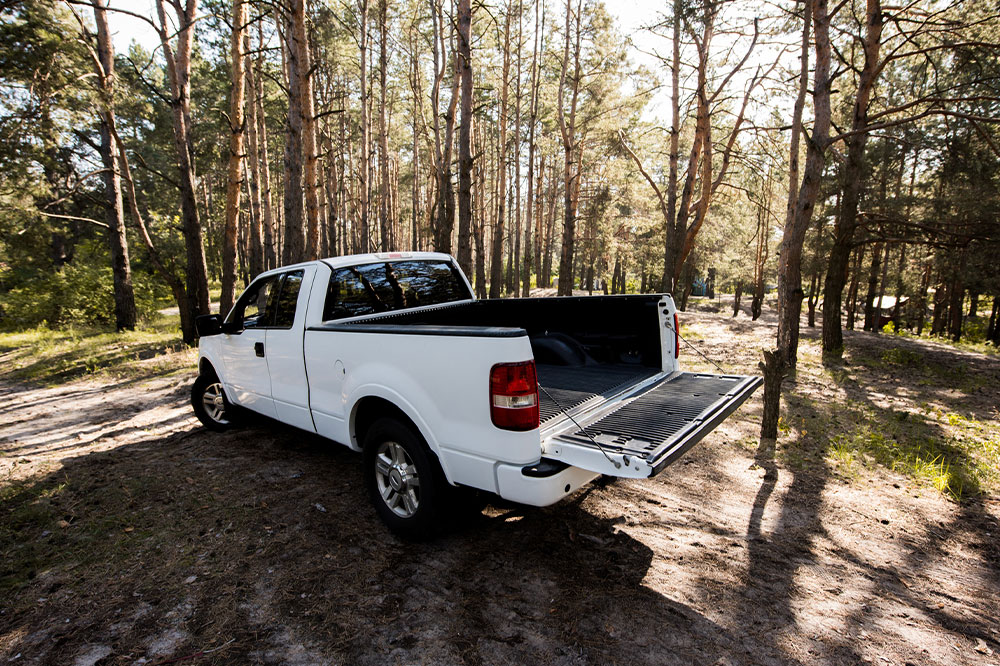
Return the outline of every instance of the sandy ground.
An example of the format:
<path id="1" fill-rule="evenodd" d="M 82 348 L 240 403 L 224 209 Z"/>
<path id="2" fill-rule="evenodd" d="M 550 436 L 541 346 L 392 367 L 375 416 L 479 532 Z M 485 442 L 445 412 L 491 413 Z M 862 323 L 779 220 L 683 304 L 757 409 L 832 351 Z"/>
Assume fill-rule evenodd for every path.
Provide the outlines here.
<path id="1" fill-rule="evenodd" d="M 933 489 L 881 468 L 841 476 L 821 450 L 795 466 L 756 447 L 760 402 L 759 394 L 680 462 L 655 479 L 591 487 L 546 510 L 497 505 L 434 543 L 411 545 L 388 535 L 364 498 L 359 455 L 269 421 L 218 436 L 199 428 L 188 405 L 189 378 L 104 385 L 86 381 L 45 389 L 0 383 L 0 549 L 0 662 L 19 664 L 248 663 L 271 664 L 798 664 L 1000 664 L 1000 503 L 982 496 L 957 505 Z M 919 341 L 899 341 L 922 353 L 942 355 L 989 380 L 970 394 L 872 376 L 864 383 L 835 382 L 819 372 L 799 374 L 795 389 L 816 399 L 796 403 L 785 413 L 790 423 L 835 422 L 837 399 L 868 400 L 876 408 L 931 402 L 981 419 L 995 413 L 1000 387 L 998 361 Z M 774 331 L 768 323 L 704 313 L 684 317 L 698 333 L 698 346 L 729 370 L 752 371 Z M 858 333 L 848 335 L 849 350 L 877 350 L 886 341 Z M 806 426 L 797 424 L 778 445 L 784 451 Z"/>

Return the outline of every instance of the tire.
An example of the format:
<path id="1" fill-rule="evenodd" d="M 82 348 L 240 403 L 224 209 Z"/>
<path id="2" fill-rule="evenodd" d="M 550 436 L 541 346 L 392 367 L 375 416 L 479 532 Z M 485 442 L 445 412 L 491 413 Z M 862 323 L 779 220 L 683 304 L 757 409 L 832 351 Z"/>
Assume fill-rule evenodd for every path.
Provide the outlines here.
<path id="1" fill-rule="evenodd" d="M 443 528 L 442 519 L 449 487 L 437 461 L 420 436 L 409 427 L 392 418 L 382 418 L 373 423 L 366 434 L 363 447 L 365 481 L 370 500 L 381 519 L 392 532 L 406 540 L 421 541 L 434 537 Z"/>
<path id="2" fill-rule="evenodd" d="M 229 402 L 219 379 L 213 375 L 206 375 L 202 374 L 196 379 L 192 388 L 192 406 L 198 418 L 206 428 L 215 432 L 224 432 L 233 428 L 236 422 L 237 408 Z"/>

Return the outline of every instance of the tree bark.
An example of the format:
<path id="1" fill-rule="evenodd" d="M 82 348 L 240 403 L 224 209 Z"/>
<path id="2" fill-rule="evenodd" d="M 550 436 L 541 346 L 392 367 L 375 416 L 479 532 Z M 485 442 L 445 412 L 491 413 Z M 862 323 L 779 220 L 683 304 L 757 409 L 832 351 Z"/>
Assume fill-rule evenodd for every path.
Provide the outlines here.
<path id="1" fill-rule="evenodd" d="M 843 351 L 843 342 L 841 313 L 843 290 L 846 283 L 849 259 L 857 226 L 858 208 L 864 180 L 865 148 L 867 143 L 868 109 L 872 92 L 880 70 L 879 56 L 883 23 L 883 17 L 880 0 L 867 0 L 866 19 L 866 32 L 863 45 L 865 60 L 859 77 L 858 88 L 853 109 L 852 128 L 853 134 L 846 139 L 847 148 L 843 174 L 844 184 L 840 209 L 836 222 L 824 289 L 822 342 L 824 355 L 839 358 Z"/>
<path id="2" fill-rule="evenodd" d="M 472 13 L 470 0 L 459 0 L 458 11 L 458 53 L 461 84 L 461 111 L 459 137 L 458 239 L 457 258 L 460 268 L 468 275 L 473 275 L 471 234 L 472 224 L 472 178 L 473 160 L 471 150 L 471 144 L 473 117 L 473 82 L 471 52 L 471 31 Z"/>
<path id="3" fill-rule="evenodd" d="M 156 27 L 166 63 L 171 92 L 171 107 L 181 202 L 182 230 L 185 243 L 186 267 L 186 289 L 189 319 L 192 323 L 197 316 L 209 313 L 209 295 L 203 236 L 196 202 L 194 153 L 191 133 L 190 82 L 192 49 L 198 0 L 177 0 L 171 3 L 176 15 L 176 33 L 167 20 L 164 0 L 157 0 L 156 7 L 159 21 Z M 172 38 L 176 35 L 176 48 Z"/>
<path id="4" fill-rule="evenodd" d="M 814 116 L 813 130 L 808 143 L 806 160 L 796 202 L 783 234 L 778 266 L 778 316 L 777 348 L 772 355 L 765 354 L 765 400 L 761 434 L 762 439 L 775 437 L 779 407 L 781 382 L 785 371 L 795 367 L 803 290 L 801 283 L 801 255 L 804 238 L 818 197 L 820 181 L 824 166 L 831 119 L 830 104 L 830 63 L 831 47 L 829 35 L 830 18 L 828 14 L 827 0 L 812 0 L 811 10 L 815 39 L 816 64 L 814 70 L 813 94 Z"/>
<path id="5" fill-rule="evenodd" d="M 379 70 L 380 92 L 379 115 L 379 208 L 380 248 L 383 253 L 392 249 L 391 230 L 394 224 L 392 217 L 389 161 L 387 103 L 388 32 L 387 17 L 387 0 L 379 0 Z"/>
<path id="6" fill-rule="evenodd" d="M 369 0 L 358 0 L 360 26 L 358 27 L 360 98 L 360 151 L 359 164 L 357 169 L 359 194 L 357 217 L 359 221 L 360 246 L 356 251 L 366 253 L 372 250 L 369 226 L 369 205 L 370 121 L 368 113 L 368 26 Z"/>
<path id="7" fill-rule="evenodd" d="M 567 0 L 565 27 L 565 43 L 558 94 L 558 107 L 556 111 L 562 140 L 564 156 L 563 175 L 564 222 L 559 270 L 558 296 L 572 296 L 574 282 L 573 273 L 575 230 L 580 182 L 582 152 L 576 137 L 576 119 L 581 77 L 582 0 L 577 3 L 576 11 L 572 12 L 572 3 Z M 571 33 L 571 19 L 575 17 L 575 32 L 573 52 L 574 71 L 572 77 L 571 99 L 567 120 L 564 103 L 564 98 L 570 53 Z"/>
<path id="8" fill-rule="evenodd" d="M 532 240 L 535 199 L 536 193 L 534 183 L 536 143 L 535 139 L 538 111 L 538 91 L 540 79 L 538 69 L 538 59 L 540 34 L 539 19 L 540 2 L 535 2 L 535 18 L 534 35 L 530 79 L 529 123 L 528 142 L 528 159 L 526 213 L 523 247 L 523 263 L 521 296 L 527 298 L 530 294 L 530 287 L 532 267 Z M 539 271 L 539 261 L 534 261 L 534 270 Z M 536 235 L 535 244 L 537 257 L 538 239 Z M 544 18 L 540 29 L 544 31 Z"/>
<path id="9" fill-rule="evenodd" d="M 101 105 L 100 116 L 101 155 L 104 171 L 103 177 L 105 188 L 106 212 L 112 267 L 116 330 L 135 330 L 137 317 L 126 231 L 120 174 L 117 162 L 118 145 L 110 130 L 114 123 L 114 86 L 115 80 L 114 55 L 105 6 L 100 0 L 92 0 L 97 31 L 97 59 L 95 63 L 97 69 Z"/>
<path id="10" fill-rule="evenodd" d="M 676 244 L 675 227 L 677 216 L 677 196 L 680 120 L 680 96 L 679 71 L 681 63 L 680 52 L 681 19 L 683 8 L 683 0 L 674 0 L 673 7 L 671 78 L 671 106 L 672 114 L 669 151 L 667 209 L 665 225 L 664 269 L 661 288 L 664 293 L 673 293 L 675 286 L 673 282 L 673 268 L 676 262 L 675 251 Z"/>
<path id="11" fill-rule="evenodd" d="M 877 317 L 875 311 L 875 301 L 877 294 L 878 279 L 881 263 L 883 247 L 884 243 L 876 243 L 872 249 L 872 257 L 868 275 L 867 288 L 865 299 L 865 315 L 863 329 L 869 331 L 873 330 L 877 325 Z"/>
<path id="12" fill-rule="evenodd" d="M 489 290 L 489 298 L 498 298 L 502 295 L 504 274 L 503 269 L 503 245 L 507 195 L 507 138 L 510 59 L 510 36 L 511 2 L 505 4 L 505 19 L 503 35 L 503 41 L 500 101 L 498 123 L 498 138 L 497 151 L 498 157 L 496 219 L 494 224 L 491 251 L 491 270 Z"/>
<path id="13" fill-rule="evenodd" d="M 1000 345 L 1000 326 L 998 326 L 998 315 L 1000 315 L 1000 295 L 993 297 L 991 313 L 987 329 L 986 338 L 987 342 L 992 342 L 996 346 Z"/>
<path id="14" fill-rule="evenodd" d="M 227 314 L 235 302 L 237 257 L 237 239 L 242 182 L 243 178 L 245 111 L 244 37 L 247 19 L 247 7 L 242 0 L 233 0 L 232 11 L 232 27 L 230 51 L 231 76 L 230 109 L 228 122 L 230 132 L 224 233 L 222 257 L 222 274 L 220 304 L 220 313 Z"/>
<path id="15" fill-rule="evenodd" d="M 249 185 L 248 194 L 250 201 L 249 260 L 249 272 L 252 279 L 265 270 L 266 252 L 265 247 L 262 196 L 260 138 L 258 128 L 258 108 L 256 78 L 251 57 L 245 54 L 246 87 L 249 98 L 246 105 L 247 113 L 246 121 L 247 137 L 247 148 L 246 171 Z M 245 53 L 249 53 L 250 37 L 245 34 Z"/>

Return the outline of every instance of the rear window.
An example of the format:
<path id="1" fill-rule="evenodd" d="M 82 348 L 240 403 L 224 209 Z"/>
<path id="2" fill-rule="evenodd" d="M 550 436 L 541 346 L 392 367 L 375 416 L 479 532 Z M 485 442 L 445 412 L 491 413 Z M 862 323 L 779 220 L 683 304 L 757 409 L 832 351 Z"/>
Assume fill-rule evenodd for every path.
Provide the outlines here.
<path id="1" fill-rule="evenodd" d="M 470 299 L 471 295 L 456 269 L 449 262 L 437 261 L 396 261 L 376 263 L 334 270 L 329 283 L 324 310 L 323 321 Z"/>

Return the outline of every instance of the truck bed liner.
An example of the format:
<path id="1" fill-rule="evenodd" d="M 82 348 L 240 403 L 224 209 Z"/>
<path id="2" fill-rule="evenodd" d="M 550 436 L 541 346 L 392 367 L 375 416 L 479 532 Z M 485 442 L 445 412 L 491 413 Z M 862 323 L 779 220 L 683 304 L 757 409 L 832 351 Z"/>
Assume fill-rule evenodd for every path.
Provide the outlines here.
<path id="1" fill-rule="evenodd" d="M 763 381 L 758 377 L 680 373 L 654 386 L 580 430 L 558 437 L 561 441 L 593 447 L 591 437 L 608 451 L 637 457 L 652 466 L 654 474 L 669 464 L 702 438 L 745 401 Z"/>
<path id="2" fill-rule="evenodd" d="M 623 386 L 635 383 L 657 374 L 658 370 L 654 368 L 622 364 L 605 364 L 590 366 L 562 366 L 539 364 L 537 370 L 539 384 L 549 393 L 540 392 L 540 419 L 544 422 L 559 415 L 564 410 L 569 410 L 599 395 L 610 393 Z"/>

